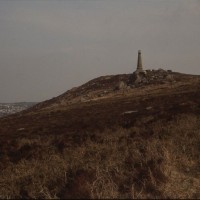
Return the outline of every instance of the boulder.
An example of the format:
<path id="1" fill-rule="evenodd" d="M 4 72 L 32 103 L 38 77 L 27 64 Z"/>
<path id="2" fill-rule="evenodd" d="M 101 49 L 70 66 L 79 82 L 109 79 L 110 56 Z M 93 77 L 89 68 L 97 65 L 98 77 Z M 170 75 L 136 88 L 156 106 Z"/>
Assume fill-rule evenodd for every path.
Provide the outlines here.
<path id="1" fill-rule="evenodd" d="M 126 89 L 127 88 L 127 84 L 125 82 L 121 81 L 117 84 L 117 85 L 114 90 L 119 90 Z"/>
<path id="2" fill-rule="evenodd" d="M 82 98 L 81 96 L 80 101 L 83 102 L 87 101 L 83 96 Z"/>
<path id="3" fill-rule="evenodd" d="M 171 81 L 175 80 L 174 79 L 173 75 L 169 74 L 166 76 L 166 80 Z"/>
<path id="4" fill-rule="evenodd" d="M 120 88 L 118 89 L 123 89 L 127 87 L 126 83 L 125 83 L 122 81 L 120 81 L 118 87 Z"/>

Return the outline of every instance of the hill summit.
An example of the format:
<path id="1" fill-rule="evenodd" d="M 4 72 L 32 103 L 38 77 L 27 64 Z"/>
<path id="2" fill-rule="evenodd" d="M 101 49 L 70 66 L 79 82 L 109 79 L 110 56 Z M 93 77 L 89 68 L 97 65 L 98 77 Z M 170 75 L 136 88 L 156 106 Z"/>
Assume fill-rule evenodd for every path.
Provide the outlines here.
<path id="1" fill-rule="evenodd" d="M 172 70 L 168 70 L 160 69 L 156 70 L 152 69 L 143 70 L 141 51 L 139 49 L 138 54 L 137 69 L 131 74 L 111 75 L 103 76 L 92 80 L 86 83 L 79 87 L 72 88 L 72 89 L 57 97 L 37 105 L 34 107 L 38 109 L 45 108 L 50 107 L 50 108 L 54 107 L 58 107 L 59 105 L 63 105 L 63 106 L 72 104 L 80 102 L 85 102 L 92 101 L 100 99 L 114 97 L 122 91 L 124 95 L 124 93 L 131 93 L 131 90 L 135 88 L 147 86 L 151 85 L 168 84 L 173 83 L 188 76 L 183 74 L 172 72 Z"/>
<path id="2" fill-rule="evenodd" d="M 63 106 L 69 105 L 81 102 L 95 101 L 98 100 L 117 96 L 122 94 L 131 94 L 133 91 L 142 89 L 145 87 L 149 88 L 150 87 L 155 87 L 161 85 L 167 85 L 169 86 L 181 81 L 183 82 L 188 79 L 192 79 L 196 75 L 190 75 L 173 72 L 170 70 L 157 69 L 159 70 L 146 70 L 139 72 L 136 71 L 131 74 L 112 75 L 102 76 L 94 79 L 78 87 L 75 87 L 59 96 L 43 102 L 35 106 L 34 109 L 40 109 L 50 107 L 50 108 L 54 107 Z"/>

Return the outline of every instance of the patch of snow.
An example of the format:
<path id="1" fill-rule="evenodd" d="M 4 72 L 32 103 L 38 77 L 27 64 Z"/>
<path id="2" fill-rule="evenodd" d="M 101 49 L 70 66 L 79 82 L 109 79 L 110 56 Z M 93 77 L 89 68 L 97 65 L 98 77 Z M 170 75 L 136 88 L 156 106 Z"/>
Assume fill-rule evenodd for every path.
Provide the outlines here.
<path id="1" fill-rule="evenodd" d="M 126 114 L 137 113 L 139 111 L 135 110 L 133 111 L 127 111 L 121 114 Z"/>

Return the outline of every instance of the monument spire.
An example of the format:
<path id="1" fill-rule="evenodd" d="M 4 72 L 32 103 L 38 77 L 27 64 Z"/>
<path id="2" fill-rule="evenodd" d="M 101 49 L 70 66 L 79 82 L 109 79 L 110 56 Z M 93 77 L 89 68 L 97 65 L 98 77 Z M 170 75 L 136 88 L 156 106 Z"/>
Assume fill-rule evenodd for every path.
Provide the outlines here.
<path id="1" fill-rule="evenodd" d="M 137 71 L 143 71 L 142 64 L 141 52 L 139 49 L 138 53 L 138 57 L 137 66 Z"/>

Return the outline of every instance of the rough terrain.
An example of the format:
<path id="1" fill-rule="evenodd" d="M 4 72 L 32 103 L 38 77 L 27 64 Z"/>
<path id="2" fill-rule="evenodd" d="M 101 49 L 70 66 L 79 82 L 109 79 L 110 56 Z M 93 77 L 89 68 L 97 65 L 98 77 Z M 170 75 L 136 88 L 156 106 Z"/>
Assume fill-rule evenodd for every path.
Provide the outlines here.
<path id="1" fill-rule="evenodd" d="M 189 75 L 162 70 L 146 71 L 145 74 L 128 74 L 99 77 L 79 87 L 70 90 L 56 98 L 40 103 L 25 111 L 9 116 L 0 119 L 0 169 L 0 198 L 7 198 L 131 198 L 200 198 L 200 85 L 200 76 Z"/>

